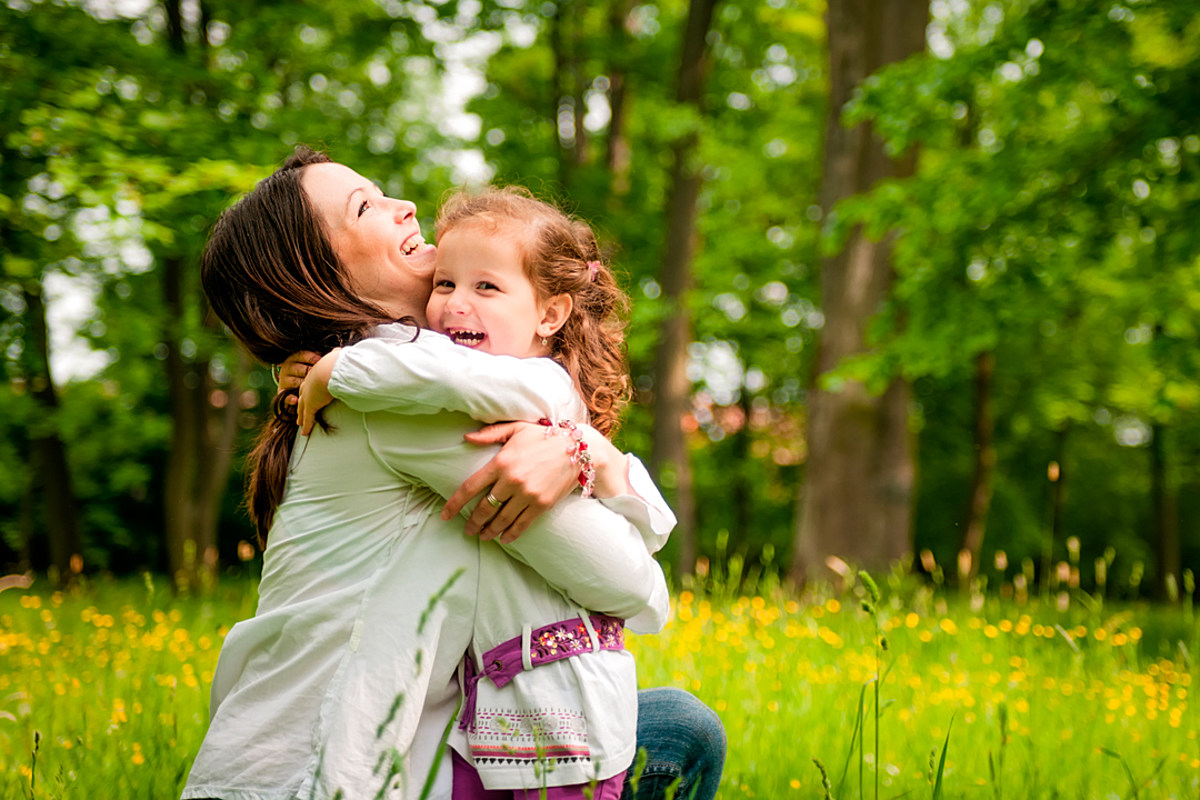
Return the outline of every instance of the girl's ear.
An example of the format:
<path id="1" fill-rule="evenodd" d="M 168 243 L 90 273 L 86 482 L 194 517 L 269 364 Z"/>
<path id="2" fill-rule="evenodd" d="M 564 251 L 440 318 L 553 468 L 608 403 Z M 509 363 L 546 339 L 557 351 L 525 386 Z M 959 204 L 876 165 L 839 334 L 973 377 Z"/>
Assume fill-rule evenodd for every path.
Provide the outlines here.
<path id="1" fill-rule="evenodd" d="M 543 304 L 543 316 L 536 329 L 538 336 L 545 338 L 554 335 L 565 323 L 573 310 L 573 300 L 570 295 L 564 293 L 552 297 Z"/>

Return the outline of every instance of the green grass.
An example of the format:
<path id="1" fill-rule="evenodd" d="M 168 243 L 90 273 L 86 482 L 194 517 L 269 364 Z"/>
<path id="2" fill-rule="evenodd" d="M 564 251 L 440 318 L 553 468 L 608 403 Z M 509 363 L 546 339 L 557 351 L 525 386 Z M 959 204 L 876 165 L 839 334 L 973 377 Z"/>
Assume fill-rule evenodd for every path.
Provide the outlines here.
<path id="1" fill-rule="evenodd" d="M 1020 604 L 996 597 L 948 598 L 894 577 L 870 615 L 862 610 L 863 588 L 837 595 L 795 597 L 765 579 L 756 593 L 743 596 L 715 581 L 677 595 L 675 619 L 661 636 L 633 638 L 642 686 L 672 685 L 691 690 L 719 712 L 727 728 L 729 751 L 720 797 L 825 797 L 818 760 L 827 768 L 832 797 L 846 800 L 879 798 L 1195 798 L 1200 796 L 1200 715 L 1193 701 L 1197 629 L 1189 611 L 1138 605 L 1115 606 L 1081 595 Z M 227 627 L 254 612 L 254 583 L 228 580 L 207 597 L 177 597 L 150 582 L 100 580 L 61 594 L 38 582 L 31 589 L 0 592 L 0 798 L 177 798 L 206 725 L 208 685 Z M 876 622 L 888 648 L 877 649 Z"/>

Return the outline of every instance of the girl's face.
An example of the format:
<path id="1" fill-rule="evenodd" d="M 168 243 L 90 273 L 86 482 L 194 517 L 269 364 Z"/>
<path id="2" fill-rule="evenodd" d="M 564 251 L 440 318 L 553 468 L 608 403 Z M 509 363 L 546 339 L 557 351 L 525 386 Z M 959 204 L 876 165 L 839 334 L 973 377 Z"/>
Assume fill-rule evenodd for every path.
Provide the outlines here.
<path id="1" fill-rule="evenodd" d="M 408 315 L 421 317 L 430 289 L 430 281 L 436 258 L 436 249 L 422 238 L 412 202 L 385 197 L 376 185 L 348 167 L 335 163 L 318 163 L 305 167 L 301 183 L 325 229 L 334 250 L 347 270 L 354 290 L 361 298 L 377 305 L 397 317 Z"/>
<path id="2" fill-rule="evenodd" d="M 451 337 L 456 343 L 493 354 L 523 357 L 548 356 L 551 348 L 541 343 L 542 337 L 549 338 L 562 326 L 570 312 L 571 302 L 569 295 L 560 295 L 544 300 L 540 298 L 525 273 L 519 246 L 513 235 L 476 224 L 465 223 L 456 226 L 440 236 L 432 292 L 425 310 L 430 327 Z"/>

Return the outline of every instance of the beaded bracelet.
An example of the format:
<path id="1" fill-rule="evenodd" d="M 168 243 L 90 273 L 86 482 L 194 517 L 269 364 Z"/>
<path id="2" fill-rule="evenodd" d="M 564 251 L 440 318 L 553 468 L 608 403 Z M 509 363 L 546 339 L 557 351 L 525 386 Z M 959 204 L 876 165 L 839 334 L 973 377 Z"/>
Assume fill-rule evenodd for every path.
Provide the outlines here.
<path id="1" fill-rule="evenodd" d="M 588 445 L 575 423 L 568 419 L 563 419 L 554 424 L 548 419 L 542 418 L 538 422 L 547 428 L 545 433 L 546 437 L 559 433 L 571 440 L 571 445 L 567 451 L 572 464 L 579 464 L 580 468 L 578 479 L 584 498 L 590 498 L 593 494 L 594 485 L 596 476 L 592 456 L 588 451 Z"/>

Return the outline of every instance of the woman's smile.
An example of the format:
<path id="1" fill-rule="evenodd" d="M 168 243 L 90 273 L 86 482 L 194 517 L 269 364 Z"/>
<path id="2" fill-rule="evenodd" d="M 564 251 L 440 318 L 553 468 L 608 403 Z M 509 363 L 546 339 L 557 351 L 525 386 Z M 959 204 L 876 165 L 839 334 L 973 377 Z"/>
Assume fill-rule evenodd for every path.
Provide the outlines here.
<path id="1" fill-rule="evenodd" d="M 416 205 L 409 201 L 387 197 L 375 184 L 348 167 L 335 163 L 318 163 L 306 168 L 302 182 L 335 251 L 343 263 L 358 294 L 396 317 L 421 315 L 429 295 L 431 280 L 436 261 L 436 248 L 424 241 L 416 215 Z"/>

